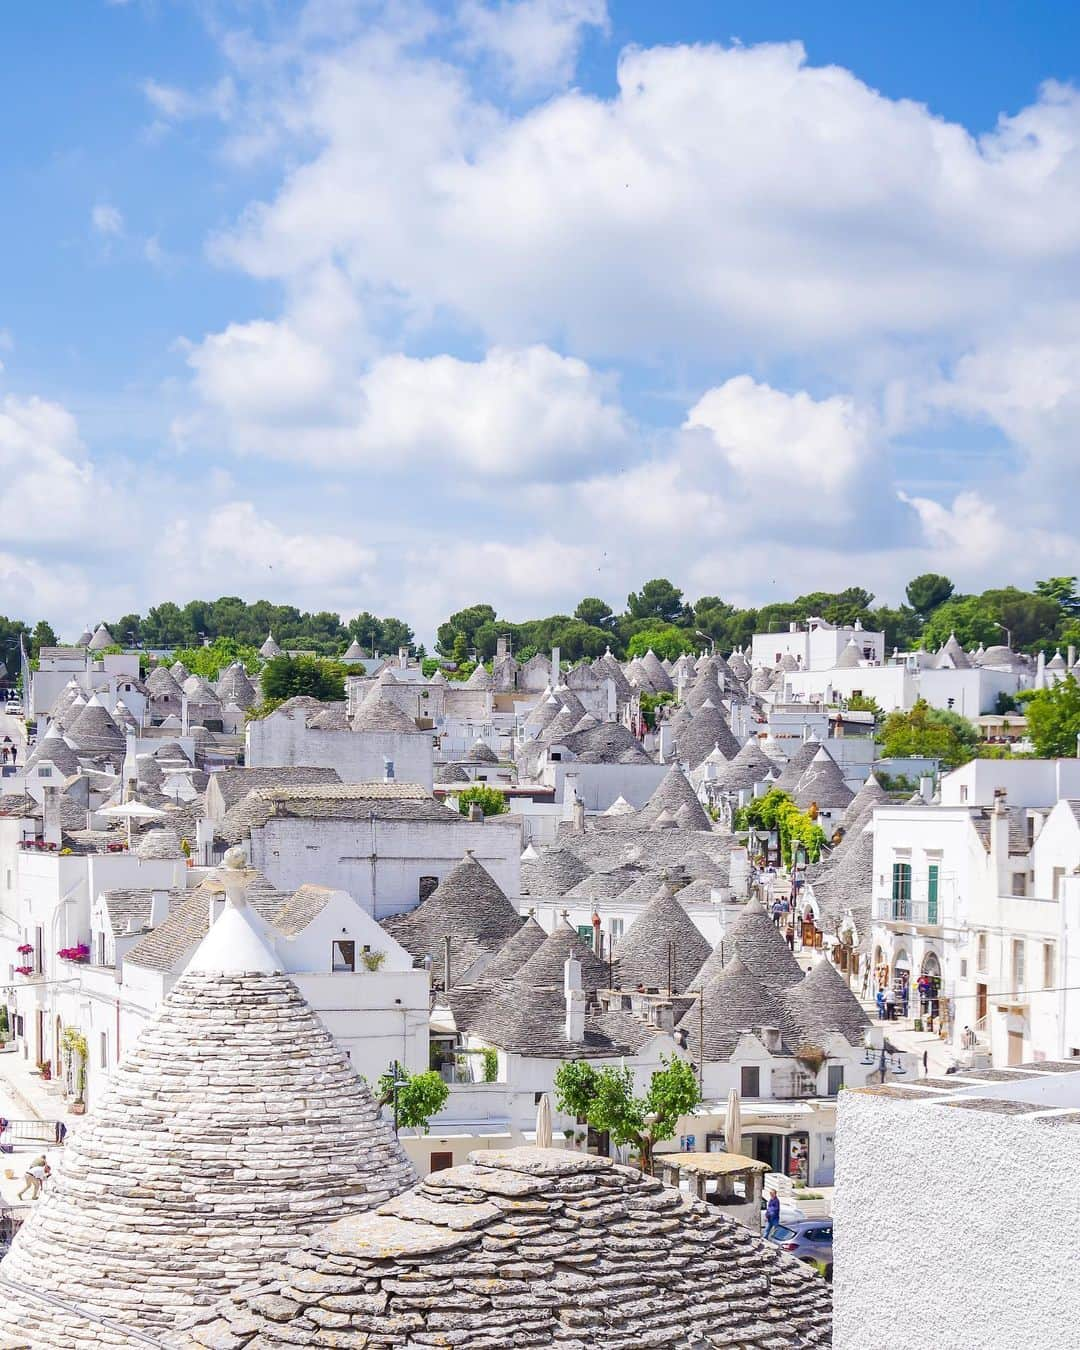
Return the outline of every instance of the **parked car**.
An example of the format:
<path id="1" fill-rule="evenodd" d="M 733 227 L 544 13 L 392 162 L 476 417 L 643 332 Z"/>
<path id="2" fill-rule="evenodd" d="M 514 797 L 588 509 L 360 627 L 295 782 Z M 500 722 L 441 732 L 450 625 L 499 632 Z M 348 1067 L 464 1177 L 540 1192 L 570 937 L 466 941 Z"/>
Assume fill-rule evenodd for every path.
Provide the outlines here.
<path id="1" fill-rule="evenodd" d="M 814 1265 L 821 1270 L 827 1280 L 832 1279 L 832 1218 L 805 1219 L 789 1223 L 783 1220 L 773 1230 L 767 1239 L 799 1259 Z"/>

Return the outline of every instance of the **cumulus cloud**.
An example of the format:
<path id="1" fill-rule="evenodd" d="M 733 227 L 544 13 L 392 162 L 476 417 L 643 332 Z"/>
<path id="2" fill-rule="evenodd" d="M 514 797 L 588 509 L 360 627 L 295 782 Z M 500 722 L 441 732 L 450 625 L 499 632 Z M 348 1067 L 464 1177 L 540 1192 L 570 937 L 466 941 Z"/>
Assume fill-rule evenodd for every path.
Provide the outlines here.
<path id="1" fill-rule="evenodd" d="M 584 476 L 602 464 L 633 453 L 631 426 L 609 383 L 582 361 L 560 355 L 546 347 L 490 350 L 481 361 L 467 361 L 447 355 L 419 359 L 396 354 L 380 358 L 360 372 L 345 372 L 325 345 L 301 334 L 290 322 L 255 321 L 211 336 L 188 354 L 200 396 L 223 420 L 236 450 L 348 469 L 375 465 L 388 473 L 408 474 L 421 462 L 458 467 L 482 477 L 553 481 Z"/>
<path id="2" fill-rule="evenodd" d="M 607 29 L 607 0 L 494 0 L 464 0 L 457 17 L 463 31 L 463 48 L 470 54 L 489 58 L 502 81 L 520 94 L 567 83 L 573 74 L 586 28 Z"/>

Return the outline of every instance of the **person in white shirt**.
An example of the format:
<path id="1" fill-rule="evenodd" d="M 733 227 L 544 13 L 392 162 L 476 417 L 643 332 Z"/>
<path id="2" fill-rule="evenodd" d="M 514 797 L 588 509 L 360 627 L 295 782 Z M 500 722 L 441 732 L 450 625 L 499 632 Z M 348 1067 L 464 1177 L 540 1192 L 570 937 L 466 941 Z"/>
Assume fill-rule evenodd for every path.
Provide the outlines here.
<path id="1" fill-rule="evenodd" d="M 51 1175 L 51 1171 L 44 1157 L 39 1157 L 28 1167 L 24 1176 L 24 1188 L 17 1194 L 20 1200 L 24 1199 L 27 1191 L 31 1192 L 31 1201 L 39 1198 L 45 1181 Z"/>

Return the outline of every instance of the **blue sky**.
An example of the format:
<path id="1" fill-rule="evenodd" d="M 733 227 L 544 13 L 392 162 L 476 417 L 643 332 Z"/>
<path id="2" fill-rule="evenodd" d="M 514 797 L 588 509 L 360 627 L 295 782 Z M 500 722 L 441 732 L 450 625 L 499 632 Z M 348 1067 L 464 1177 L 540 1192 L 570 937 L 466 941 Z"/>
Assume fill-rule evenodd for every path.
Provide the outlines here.
<path id="1" fill-rule="evenodd" d="M 968 587 L 1080 570 L 1068 505 L 1077 481 L 1080 105 L 1074 89 L 1080 25 L 1072 4 L 651 4 L 596 0 L 464 0 L 436 5 L 316 0 L 303 4 L 72 0 L 4 10 L 1 165 L 9 208 L 0 219 L 0 443 L 9 526 L 0 553 L 6 612 L 70 627 L 164 599 L 223 593 L 403 614 L 425 635 L 448 609 L 487 598 L 512 617 L 565 609 L 590 592 L 616 603 L 649 574 L 743 602 L 858 581 L 896 600 L 908 576 L 933 565 Z"/>

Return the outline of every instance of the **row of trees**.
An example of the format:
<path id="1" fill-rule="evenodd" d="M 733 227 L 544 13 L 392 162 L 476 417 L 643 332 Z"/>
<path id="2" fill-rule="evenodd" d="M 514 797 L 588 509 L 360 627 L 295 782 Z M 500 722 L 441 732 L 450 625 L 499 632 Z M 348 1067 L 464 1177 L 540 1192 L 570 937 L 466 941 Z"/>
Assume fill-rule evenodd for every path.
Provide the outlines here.
<path id="1" fill-rule="evenodd" d="M 519 661 L 556 644 L 571 661 L 596 658 L 608 647 L 621 659 L 642 654 L 650 648 L 670 659 L 702 647 L 705 639 L 714 640 L 723 653 L 749 642 L 754 633 L 778 631 L 816 615 L 834 624 L 862 623 L 865 628 L 886 633 L 886 648 L 940 647 L 953 631 L 967 649 L 1011 640 L 1014 649 L 1031 651 L 1072 643 L 1080 645 L 1080 604 L 1075 577 L 1058 577 L 1039 582 L 1030 593 L 1011 586 L 987 590 L 978 595 L 958 594 L 950 578 L 930 572 L 912 579 L 906 587 L 906 605 L 874 605 L 875 595 L 858 585 L 836 592 L 816 591 L 756 608 L 740 608 L 716 595 L 706 595 L 691 603 L 669 579 L 653 578 L 627 597 L 625 609 L 618 613 L 601 597 L 584 597 L 572 612 L 518 623 L 498 618 L 493 605 L 477 604 L 453 613 L 437 630 L 436 650 L 446 659 L 491 661 L 499 637 L 509 637 Z"/>

